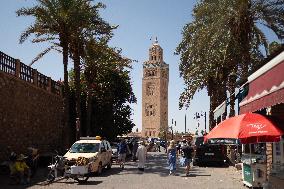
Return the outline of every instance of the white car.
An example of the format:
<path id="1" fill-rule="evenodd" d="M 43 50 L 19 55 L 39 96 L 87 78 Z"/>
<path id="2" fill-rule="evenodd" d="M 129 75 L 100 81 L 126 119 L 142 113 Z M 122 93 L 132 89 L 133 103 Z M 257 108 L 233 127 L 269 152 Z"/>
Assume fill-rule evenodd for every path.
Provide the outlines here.
<path id="1" fill-rule="evenodd" d="M 84 137 L 80 138 L 80 140 L 75 142 L 64 156 L 67 160 L 69 162 L 72 164 L 72 162 L 75 164 L 79 157 L 87 158 L 89 163 L 89 167 L 88 168 L 89 172 L 91 172 L 101 174 L 103 168 L 106 167 L 109 169 L 111 168 L 112 164 L 111 158 L 112 154 L 112 150 L 109 142 L 105 140 L 101 140 L 101 138 L 97 136 L 98 137 Z"/>

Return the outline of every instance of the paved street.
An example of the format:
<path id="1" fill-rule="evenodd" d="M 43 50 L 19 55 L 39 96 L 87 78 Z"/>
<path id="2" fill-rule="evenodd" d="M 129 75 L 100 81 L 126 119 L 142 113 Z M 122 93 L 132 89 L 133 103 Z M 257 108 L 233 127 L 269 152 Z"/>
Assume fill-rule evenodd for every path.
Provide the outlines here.
<path id="1" fill-rule="evenodd" d="M 166 157 L 165 153 L 149 153 L 147 167 L 144 173 L 137 171 L 136 163 L 132 162 L 127 163 L 124 170 L 121 170 L 118 165 L 113 165 L 112 170 L 105 170 L 101 176 L 91 177 L 86 184 L 79 184 L 71 179 L 67 180 L 63 179 L 49 185 L 45 185 L 45 182 L 39 180 L 43 180 L 39 174 L 37 177 L 38 182 L 27 188 L 46 188 L 50 189 L 69 188 L 85 188 L 112 189 L 149 189 L 147 188 L 156 189 L 188 188 L 211 189 L 237 189 L 246 188 L 242 185 L 241 178 L 241 172 L 236 170 L 232 167 L 227 168 L 225 167 L 194 167 L 191 171 L 191 175 L 187 178 L 183 173 L 183 169 L 179 168 L 176 176 L 168 176 Z M 3 185 L 7 188 L 25 188 L 21 186 L 15 186 Z M 7 179 L 4 183 L 7 183 Z"/>

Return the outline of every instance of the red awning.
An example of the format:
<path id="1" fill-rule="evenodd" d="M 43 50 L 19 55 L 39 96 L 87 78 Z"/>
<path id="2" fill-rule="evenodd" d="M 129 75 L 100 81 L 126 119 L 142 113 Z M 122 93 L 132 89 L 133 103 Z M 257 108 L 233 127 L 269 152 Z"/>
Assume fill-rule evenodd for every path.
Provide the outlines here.
<path id="1" fill-rule="evenodd" d="M 258 110 L 275 105 L 280 103 L 284 103 L 284 51 L 276 57 L 254 73 L 248 78 L 249 82 L 249 92 L 247 96 L 240 104 L 240 114 L 257 111 Z"/>

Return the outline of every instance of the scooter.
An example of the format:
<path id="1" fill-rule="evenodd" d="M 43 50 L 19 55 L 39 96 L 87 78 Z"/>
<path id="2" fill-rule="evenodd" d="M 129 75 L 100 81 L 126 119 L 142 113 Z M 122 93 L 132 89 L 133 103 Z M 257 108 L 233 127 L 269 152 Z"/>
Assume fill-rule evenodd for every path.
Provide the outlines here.
<path id="1" fill-rule="evenodd" d="M 55 162 L 48 166 L 49 172 L 48 170 L 47 181 L 49 183 L 54 182 L 55 178 L 60 177 L 68 179 L 71 178 L 79 182 L 79 183 L 83 183 L 87 181 L 89 179 L 88 168 L 85 167 L 86 168 L 82 171 L 81 169 L 78 173 L 77 168 L 83 167 L 84 168 L 84 166 L 69 166 L 67 165 L 67 161 L 63 156 L 59 156 L 58 154 L 54 157 L 55 161 Z"/>
<path id="2" fill-rule="evenodd" d="M 52 164 L 48 166 L 48 170 L 47 181 L 50 183 L 54 181 L 55 179 L 56 178 L 60 176 L 66 176 L 64 175 L 65 173 L 65 160 L 63 156 L 59 156 L 58 154 L 53 158 L 54 163 L 52 163 Z"/>

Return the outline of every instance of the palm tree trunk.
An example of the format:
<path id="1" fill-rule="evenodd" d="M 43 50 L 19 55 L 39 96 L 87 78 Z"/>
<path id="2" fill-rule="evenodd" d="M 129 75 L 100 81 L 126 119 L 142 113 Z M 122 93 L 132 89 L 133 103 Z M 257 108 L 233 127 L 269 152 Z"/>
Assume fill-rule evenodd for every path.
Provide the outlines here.
<path id="1" fill-rule="evenodd" d="M 237 39 L 239 40 L 240 47 L 243 47 L 241 48 L 241 52 L 242 60 L 241 58 L 242 72 L 241 79 L 245 79 L 248 77 L 249 65 L 251 60 L 250 59 L 250 50 L 251 34 L 251 30 L 253 26 L 254 22 L 252 17 L 249 15 L 251 15 L 250 11 L 251 5 L 251 0 L 241 0 L 241 6 L 240 14 L 241 21 L 240 19 L 240 24 L 239 29 L 240 27 L 240 32 L 236 35 L 239 35 Z"/>
<path id="2" fill-rule="evenodd" d="M 68 68 L 67 70 L 68 64 L 68 43 L 65 43 L 62 45 L 63 49 L 63 55 L 64 73 L 64 99 L 63 103 L 64 103 L 63 107 L 64 121 L 64 127 L 68 134 L 64 142 L 66 144 L 63 146 L 68 147 L 69 147 L 71 142 L 70 139 L 71 139 L 70 134 L 71 134 L 69 114 L 69 109 L 70 93 L 68 81 Z"/>
<path id="3" fill-rule="evenodd" d="M 79 46 L 77 41 L 77 43 L 75 42 L 73 55 L 74 57 L 74 67 L 75 79 L 74 77 L 75 83 L 75 87 L 76 107 L 76 117 L 80 119 L 78 127 L 79 131 L 76 131 L 79 133 L 76 133 L 77 138 L 81 136 L 81 91 L 80 74 L 80 61 Z"/>
<path id="4" fill-rule="evenodd" d="M 92 107 L 92 99 L 91 92 L 88 86 L 87 96 L 87 100 L 86 98 L 87 102 L 87 136 L 91 136 L 92 135 L 91 124 Z"/>
<path id="5" fill-rule="evenodd" d="M 208 81 L 208 95 L 210 98 L 210 102 L 209 119 L 209 131 L 215 127 L 215 123 L 216 123 L 214 119 L 214 112 L 213 112 L 216 107 L 217 107 L 216 98 L 216 93 L 215 95 L 214 90 L 216 87 L 214 81 L 214 80 L 212 77 L 208 79 L 209 83 Z"/>
<path id="6" fill-rule="evenodd" d="M 229 76 L 228 90 L 230 95 L 230 110 L 229 117 L 231 117 L 235 116 L 235 94 L 234 94 L 236 86 L 236 77 L 237 77 L 235 73 L 233 71 Z"/>

